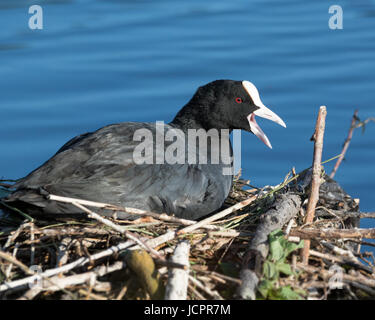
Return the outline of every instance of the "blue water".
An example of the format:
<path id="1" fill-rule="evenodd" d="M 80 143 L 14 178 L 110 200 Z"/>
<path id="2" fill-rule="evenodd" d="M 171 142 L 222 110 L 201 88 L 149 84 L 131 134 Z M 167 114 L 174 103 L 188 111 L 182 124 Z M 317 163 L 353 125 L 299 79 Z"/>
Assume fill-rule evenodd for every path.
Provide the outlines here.
<path id="1" fill-rule="evenodd" d="M 266 120 L 260 122 L 273 144 L 273 150 L 269 150 L 250 133 L 242 133 L 242 155 L 243 177 L 251 179 L 252 184 L 260 186 L 278 184 L 293 166 L 301 170 L 311 165 L 313 146 L 309 139 L 312 135 L 319 105 L 327 105 L 328 113 L 323 158 L 327 159 L 340 153 L 354 109 L 358 108 L 360 118 L 375 116 L 375 0 L 353 0 L 328 2 L 324 0 L 305 1 L 253 0 L 180 1 L 80 0 L 41 1 L 23 0 L 1 0 L 0 9 L 0 176 L 19 179 L 55 153 L 62 144 L 75 135 L 96 129 L 107 124 L 124 121 L 170 121 L 181 106 L 185 104 L 199 86 L 215 79 L 227 78 L 252 81 L 259 89 L 263 102 L 282 117 L 288 125 L 287 130 Z M 375 211 L 374 197 L 375 191 L 375 124 L 369 124 L 364 134 L 356 130 L 345 161 L 335 177 L 349 194 L 361 200 L 361 211 Z M 31 31 L 28 27 L 28 7 L 34 3 L 42 5 L 44 12 L 44 30 Z M 330 4 L 342 5 L 344 15 L 344 30 L 330 30 L 328 26 Z M 374 221 L 363 220 L 362 227 L 375 227 Z M 325 167 L 329 173 L 332 168 L 332 163 Z"/>

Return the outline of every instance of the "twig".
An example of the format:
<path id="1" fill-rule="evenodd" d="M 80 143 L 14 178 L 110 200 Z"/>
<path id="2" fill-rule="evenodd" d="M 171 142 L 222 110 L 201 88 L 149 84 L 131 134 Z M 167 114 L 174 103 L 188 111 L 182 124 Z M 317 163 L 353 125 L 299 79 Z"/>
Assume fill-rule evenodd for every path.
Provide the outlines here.
<path id="1" fill-rule="evenodd" d="M 232 244 L 235 239 L 236 238 L 232 238 L 226 246 L 223 252 L 220 256 L 218 260 L 214 269 L 215 271 L 216 269 L 221 263 L 225 255 L 226 255 Z"/>
<path id="2" fill-rule="evenodd" d="M 306 216 L 305 220 L 305 224 L 311 224 L 314 218 L 316 205 L 318 201 L 319 197 L 319 191 L 321 180 L 321 163 L 323 147 L 323 142 L 325 127 L 325 120 L 327 112 L 325 106 L 321 106 L 319 112 L 316 125 L 315 132 L 312 138 L 315 141 L 314 146 L 314 152 L 313 167 L 312 176 L 311 191 L 310 196 L 308 202 Z M 301 255 L 303 263 L 307 264 L 309 255 L 310 241 L 308 240 L 304 242 L 304 247 L 302 250 Z"/>
<path id="3" fill-rule="evenodd" d="M 195 288 L 196 287 L 192 284 L 190 282 L 188 286 L 190 290 L 198 300 L 208 300 Z"/>
<path id="4" fill-rule="evenodd" d="M 327 216 L 331 216 L 340 217 L 341 219 L 352 218 L 371 218 L 375 219 L 375 212 L 366 212 L 346 211 L 329 209 L 322 207 L 318 207 L 316 213 L 317 216 L 322 217 Z M 323 213 L 320 209 L 321 209 L 325 210 L 324 211 Z"/>
<path id="5" fill-rule="evenodd" d="M 210 275 L 208 276 L 213 276 L 218 277 L 224 280 L 232 282 L 238 285 L 241 284 L 241 280 L 239 279 L 228 276 L 215 272 L 216 271 L 203 270 L 194 266 L 190 266 L 192 267 L 190 268 L 194 270 L 194 272 L 200 272 L 206 274 Z"/>
<path id="6" fill-rule="evenodd" d="M 214 291 L 213 291 L 206 286 L 203 285 L 200 281 L 193 277 L 194 276 L 189 275 L 189 279 L 195 286 L 203 291 L 207 294 L 214 299 L 219 300 L 223 300 L 223 299 L 218 292 Z"/>
<path id="7" fill-rule="evenodd" d="M 332 271 L 325 270 L 320 267 L 314 267 L 310 265 L 306 265 L 298 262 L 296 266 L 297 270 L 300 270 L 311 273 L 315 273 L 319 275 L 324 279 L 329 278 L 332 276 Z M 375 279 L 372 279 L 361 276 L 352 275 L 344 273 L 342 275 L 344 281 L 346 280 L 351 281 L 355 281 L 371 287 L 375 288 Z"/>
<path id="8" fill-rule="evenodd" d="M 58 276 L 53 277 L 48 279 L 48 281 L 42 281 L 39 285 L 33 286 L 30 293 L 24 295 L 23 299 L 31 299 L 43 291 L 48 291 L 52 292 L 59 291 L 63 289 L 68 287 L 85 283 L 95 278 L 100 277 L 113 272 L 126 268 L 126 264 L 122 261 L 116 261 L 113 265 L 109 266 L 100 266 L 89 272 L 87 272 L 62 278 Z"/>
<path id="9" fill-rule="evenodd" d="M 146 241 L 147 245 L 153 248 L 157 247 L 164 243 L 173 239 L 176 237 L 176 232 L 174 231 L 169 231 L 164 234 L 160 236 Z M 137 246 L 133 248 L 138 250 L 139 246 Z"/>
<path id="10" fill-rule="evenodd" d="M 372 296 L 375 296 L 375 290 L 363 284 L 356 282 L 357 281 L 344 280 L 345 283 L 352 285 L 352 286 L 360 289 L 366 292 Z"/>
<path id="11" fill-rule="evenodd" d="M 32 221 L 30 224 L 30 239 L 31 243 L 30 248 L 30 265 L 34 265 L 35 255 L 35 247 L 34 243 L 33 243 L 35 239 L 34 224 Z"/>
<path id="12" fill-rule="evenodd" d="M 210 236 L 221 237 L 226 238 L 224 237 L 235 238 L 240 236 L 243 237 L 249 237 L 253 236 L 253 233 L 244 231 L 237 231 L 233 229 L 229 229 L 226 231 L 216 231 L 208 232 L 209 237 Z"/>
<path id="13" fill-rule="evenodd" d="M 138 244 L 140 246 L 151 253 L 152 254 L 160 259 L 164 258 L 155 250 L 151 247 L 149 247 L 146 243 L 142 241 L 136 236 L 131 233 L 120 226 L 117 225 L 111 221 L 88 209 L 82 205 L 78 203 L 73 202 L 72 204 L 77 207 L 89 214 L 90 217 L 100 222 L 125 235 L 128 239 L 132 240 Z"/>
<path id="14" fill-rule="evenodd" d="M 169 269 L 169 275 L 167 287 L 166 286 L 165 300 L 186 300 L 187 296 L 188 280 L 189 274 L 189 270 L 184 270 L 173 268 Z M 190 246 L 189 241 L 183 241 L 178 243 L 171 259 L 173 262 L 189 266 L 189 254 Z"/>
<path id="15" fill-rule="evenodd" d="M 5 277 L 7 281 L 8 280 L 10 276 L 13 265 L 13 263 L 10 263 L 5 273 Z M 15 244 L 14 249 L 12 255 L 15 259 L 16 257 L 16 256 L 19 246 L 19 244 Z"/>
<path id="16" fill-rule="evenodd" d="M 182 229 L 178 232 L 174 231 L 170 231 L 156 238 L 150 239 L 146 241 L 146 244 L 153 248 L 173 239 L 182 234 L 185 234 L 203 226 L 205 224 L 214 221 L 223 217 L 250 204 L 257 197 L 252 197 L 245 200 L 218 213 L 195 224 Z M 133 248 L 136 249 L 140 247 L 138 246 Z"/>
<path id="17" fill-rule="evenodd" d="M 363 229 L 356 228 L 352 229 L 314 229 L 316 228 L 300 229 L 296 228 L 291 230 L 290 235 L 299 237 L 303 239 L 312 239 L 319 238 L 332 239 L 355 238 L 362 238 L 375 239 L 375 228 Z"/>
<path id="18" fill-rule="evenodd" d="M 346 249 L 341 248 L 331 243 L 326 241 L 327 240 L 323 240 L 319 242 L 325 247 L 335 253 L 342 256 L 346 257 L 355 264 L 362 265 L 362 264 L 359 259 L 356 258 L 354 254 L 350 251 Z"/>
<path id="19" fill-rule="evenodd" d="M 28 286 L 31 283 L 40 278 L 46 278 L 54 276 L 60 273 L 65 273 L 69 271 L 78 267 L 81 267 L 91 262 L 110 256 L 130 247 L 134 245 L 134 242 L 129 240 L 114 246 L 90 256 L 90 258 L 82 257 L 73 262 L 57 268 L 49 269 L 38 275 L 33 275 L 25 278 L 6 283 L 0 285 L 0 292 L 11 290 L 18 290 Z"/>
<path id="20" fill-rule="evenodd" d="M 341 153 L 340 156 L 336 162 L 336 163 L 330 175 L 330 178 L 334 178 L 335 175 L 341 163 L 344 158 L 351 141 L 353 133 L 358 117 L 357 118 L 358 112 L 358 110 L 355 110 L 354 114 L 351 121 L 351 125 L 349 130 L 348 135 L 344 143 L 344 145 Z"/>
<path id="21" fill-rule="evenodd" d="M 361 121 L 357 120 L 359 121 L 357 125 L 356 124 L 356 128 L 362 127 L 368 123 L 369 122 L 375 122 L 375 117 L 370 117 L 366 119 L 363 121 Z"/>
<path id="22" fill-rule="evenodd" d="M 74 203 L 79 204 L 85 206 L 94 207 L 108 210 L 124 212 L 136 215 L 143 216 L 150 216 L 156 219 L 164 221 L 169 222 L 180 224 L 188 226 L 196 223 L 196 221 L 185 219 L 179 218 L 165 214 L 165 213 L 160 214 L 144 210 L 134 208 L 126 207 L 122 207 L 109 204 L 85 200 L 74 198 L 64 197 L 51 194 L 47 196 L 49 200 L 51 200 L 60 202 L 73 204 Z M 218 226 L 210 225 L 206 225 L 201 227 L 211 230 L 226 230 L 223 228 Z M 114 212 L 114 217 L 116 214 Z"/>
<path id="23" fill-rule="evenodd" d="M 369 267 L 365 266 L 362 264 L 356 262 L 349 258 L 345 257 L 339 257 L 326 253 L 322 253 L 318 251 L 310 249 L 310 253 L 312 257 L 313 256 L 328 260 L 342 264 L 347 264 L 366 271 L 367 272 L 371 274 L 373 270 Z"/>
<path id="24" fill-rule="evenodd" d="M 71 227 L 66 227 L 59 229 L 55 228 L 55 229 L 49 227 L 46 229 L 40 229 L 35 231 L 35 234 L 39 234 L 43 236 L 44 237 L 61 237 L 72 236 L 93 237 L 104 236 L 113 234 L 117 234 L 118 233 L 111 230 L 101 228 L 91 227 L 82 227 L 80 226 L 79 228 Z"/>
<path id="25" fill-rule="evenodd" d="M 6 252 L 0 251 L 0 259 L 2 259 L 6 260 L 11 263 L 17 266 L 28 275 L 33 275 L 34 273 L 24 264 L 18 260 L 13 256 Z"/>
<path id="26" fill-rule="evenodd" d="M 363 246 L 370 246 L 375 247 L 375 243 L 373 242 L 363 241 L 352 239 L 345 239 L 343 240 L 347 240 L 347 241 L 359 244 Z"/>
<path id="27" fill-rule="evenodd" d="M 193 225 L 184 228 L 178 231 L 177 234 L 180 235 L 185 234 L 197 229 L 214 221 L 224 217 L 251 204 L 257 197 L 253 196 L 234 205 L 220 212 L 198 222 Z"/>
<path id="28" fill-rule="evenodd" d="M 6 243 L 5 244 L 3 248 L 3 250 L 5 250 L 9 247 L 11 246 L 11 245 L 16 239 L 23 230 L 31 225 L 31 222 L 26 222 L 22 224 L 21 224 L 16 231 L 12 232 L 9 236 Z"/>
<path id="29" fill-rule="evenodd" d="M 123 287 L 118 294 L 115 300 L 122 300 L 123 298 L 126 294 L 128 290 L 130 283 L 133 279 L 134 278 L 129 278 L 125 283 Z"/>
<path id="30" fill-rule="evenodd" d="M 58 247 L 56 262 L 56 267 L 61 267 L 61 266 L 66 264 L 68 260 L 68 256 L 69 248 L 72 243 L 72 239 L 69 237 L 64 237 Z"/>
<path id="31" fill-rule="evenodd" d="M 87 295 L 86 300 L 107 300 L 109 299 L 105 297 L 97 294 L 95 294 L 90 291 L 88 291 L 84 289 L 79 289 L 78 292 L 83 295 Z"/>
<path id="32" fill-rule="evenodd" d="M 295 225 L 295 219 L 293 219 L 289 220 L 289 221 L 284 233 L 285 233 L 286 236 L 288 236 L 293 225 L 294 223 Z"/>

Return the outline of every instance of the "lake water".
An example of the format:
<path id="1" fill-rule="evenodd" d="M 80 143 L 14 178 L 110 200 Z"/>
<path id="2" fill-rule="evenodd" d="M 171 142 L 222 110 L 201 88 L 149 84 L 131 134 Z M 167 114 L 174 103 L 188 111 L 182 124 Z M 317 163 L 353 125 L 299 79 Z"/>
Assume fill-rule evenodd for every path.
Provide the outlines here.
<path id="1" fill-rule="evenodd" d="M 170 121 L 181 106 L 185 104 L 199 86 L 213 80 L 224 78 L 253 81 L 260 91 L 263 102 L 284 119 L 288 126 L 287 130 L 268 121 L 260 121 L 274 148 L 270 150 L 250 133 L 242 133 L 242 155 L 243 177 L 250 179 L 253 186 L 273 185 L 279 183 L 294 165 L 298 171 L 311 165 L 313 145 L 309 140 L 313 132 L 319 105 L 326 105 L 328 111 L 323 159 L 328 159 L 340 153 L 354 109 L 358 108 L 360 118 L 375 116 L 375 0 L 354 0 L 329 2 L 325 0 L 305 1 L 253 0 L 180 1 L 76 0 L 37 1 L 44 9 L 44 30 L 31 31 L 28 27 L 28 7 L 36 2 L 29 0 L 0 0 L 0 151 L 0 176 L 7 178 L 18 178 L 25 175 L 55 153 L 60 146 L 75 135 L 96 129 L 107 124 L 125 121 Z M 375 211 L 375 124 L 369 124 L 364 134 L 357 130 L 344 162 L 335 177 L 349 194 L 361 200 L 361 211 Z M 330 30 L 328 7 L 333 4 L 342 5 L 344 21 L 343 30 Z M 362 227 L 375 227 L 374 221 L 363 220 Z M 330 172 L 334 162 L 326 165 L 326 171 Z"/>

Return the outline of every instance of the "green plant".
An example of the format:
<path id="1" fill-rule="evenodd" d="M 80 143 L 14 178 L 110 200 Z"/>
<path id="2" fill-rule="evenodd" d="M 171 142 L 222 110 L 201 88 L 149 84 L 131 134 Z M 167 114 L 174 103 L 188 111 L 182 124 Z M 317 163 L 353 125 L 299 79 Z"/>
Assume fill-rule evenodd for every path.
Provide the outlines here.
<path id="1" fill-rule="evenodd" d="M 279 286 L 279 279 L 281 274 L 288 276 L 297 275 L 292 269 L 286 260 L 290 253 L 298 249 L 303 247 L 303 241 L 297 244 L 288 241 L 281 230 L 274 230 L 269 236 L 270 251 L 268 256 L 263 265 L 263 269 L 262 280 L 258 286 L 258 290 L 262 299 L 292 300 L 303 299 L 304 291 L 293 289 L 290 285 L 284 286 Z"/>

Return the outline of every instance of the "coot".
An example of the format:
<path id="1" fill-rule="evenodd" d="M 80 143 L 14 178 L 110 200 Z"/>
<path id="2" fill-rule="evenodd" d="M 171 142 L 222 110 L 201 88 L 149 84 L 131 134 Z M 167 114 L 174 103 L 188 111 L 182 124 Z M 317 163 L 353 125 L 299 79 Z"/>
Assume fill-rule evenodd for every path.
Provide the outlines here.
<path id="1" fill-rule="evenodd" d="M 198 88 L 191 100 L 178 112 L 173 121 L 168 124 L 135 122 L 124 122 L 106 126 L 94 132 L 86 133 L 73 138 L 58 150 L 56 154 L 42 165 L 14 185 L 15 191 L 3 201 L 17 207 L 27 208 L 29 214 L 80 214 L 77 208 L 71 205 L 47 200 L 46 193 L 125 206 L 161 213 L 165 213 L 189 219 L 196 219 L 213 212 L 221 207 L 229 192 L 232 184 L 232 174 L 224 174 L 224 168 L 228 167 L 228 161 L 222 156 L 226 145 L 230 156 L 232 151 L 229 134 L 234 128 L 252 132 L 270 148 L 270 142 L 257 123 L 256 116 L 271 120 L 285 127 L 285 123 L 262 103 L 257 88 L 250 81 L 216 80 Z M 200 140 L 203 134 L 211 138 L 206 141 Z M 200 158 L 203 146 L 208 152 Z M 209 134 L 217 132 L 216 140 Z M 201 133 L 191 139 L 188 138 L 197 133 Z M 121 218 L 128 218 L 125 213 Z"/>

